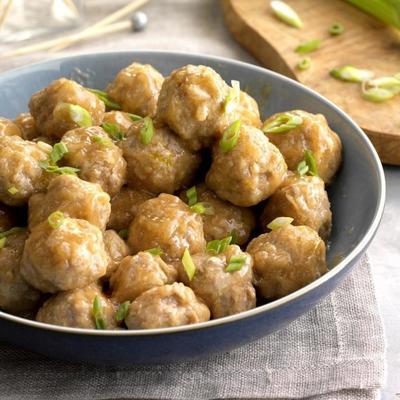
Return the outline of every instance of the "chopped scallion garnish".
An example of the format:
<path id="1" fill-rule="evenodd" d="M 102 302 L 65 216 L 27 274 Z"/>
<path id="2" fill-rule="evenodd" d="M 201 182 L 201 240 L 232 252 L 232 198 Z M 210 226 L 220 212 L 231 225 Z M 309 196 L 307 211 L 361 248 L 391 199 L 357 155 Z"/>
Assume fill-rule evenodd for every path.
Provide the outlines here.
<path id="1" fill-rule="evenodd" d="M 207 244 L 206 248 L 209 253 L 215 254 L 219 254 L 225 251 L 227 247 L 228 247 L 232 240 L 232 236 L 229 236 L 225 238 L 220 240 L 213 240 L 207 243 Z"/>
<path id="2" fill-rule="evenodd" d="M 320 39 L 316 39 L 312 40 L 302 43 L 296 47 L 295 51 L 298 53 L 303 54 L 309 53 L 314 51 L 318 49 L 322 43 Z"/>
<path id="3" fill-rule="evenodd" d="M 205 202 L 199 202 L 195 204 L 191 206 L 190 205 L 190 210 L 198 214 L 213 215 L 214 215 L 214 209 L 209 203 Z"/>
<path id="4" fill-rule="evenodd" d="M 288 5 L 282 1 L 274 0 L 270 4 L 273 11 L 278 18 L 285 23 L 296 28 L 303 28 L 303 22 L 295 11 Z"/>
<path id="5" fill-rule="evenodd" d="M 388 100 L 394 97 L 395 95 L 393 92 L 387 89 L 382 88 L 378 87 L 369 87 L 371 88 L 363 89 L 362 92 L 362 97 L 366 100 L 373 102 L 383 102 Z"/>
<path id="6" fill-rule="evenodd" d="M 292 223 L 294 219 L 290 217 L 277 217 L 267 225 L 267 228 L 271 230 L 275 230 L 284 226 L 288 225 Z"/>
<path id="7" fill-rule="evenodd" d="M 60 142 L 58 143 L 56 143 L 53 147 L 49 157 L 51 164 L 55 164 L 64 157 L 64 155 L 68 153 L 68 149 L 64 142 Z"/>
<path id="8" fill-rule="evenodd" d="M 339 23 L 333 23 L 329 29 L 329 31 L 330 35 L 335 36 L 337 36 L 343 33 L 344 31 L 345 30 L 343 25 Z"/>
<path id="9" fill-rule="evenodd" d="M 127 239 L 128 237 L 128 229 L 123 229 L 119 231 L 118 234 L 122 239 Z"/>
<path id="10" fill-rule="evenodd" d="M 8 188 L 8 190 L 7 190 L 9 194 L 14 195 L 18 193 L 20 191 L 14 186 L 10 186 L 12 187 Z"/>
<path id="11" fill-rule="evenodd" d="M 227 152 L 233 149 L 236 145 L 238 141 L 240 134 L 241 122 L 240 120 L 236 120 L 227 128 L 225 130 L 219 143 L 219 147 L 223 152 Z"/>
<path id="12" fill-rule="evenodd" d="M 188 203 L 189 207 L 192 206 L 197 203 L 197 193 L 196 186 L 194 186 L 192 187 L 186 191 L 186 195 L 188 200 Z"/>
<path id="13" fill-rule="evenodd" d="M 92 142 L 95 143 L 100 144 L 106 147 L 111 147 L 113 144 L 110 138 L 108 137 L 96 135 L 95 135 L 91 137 Z"/>
<path id="14" fill-rule="evenodd" d="M 151 248 L 147 250 L 144 251 L 147 252 L 153 255 L 154 256 L 161 256 L 163 253 L 162 249 L 159 247 L 154 247 L 156 248 Z"/>
<path id="15" fill-rule="evenodd" d="M 106 329 L 106 325 L 102 310 L 102 306 L 100 298 L 97 294 L 93 301 L 92 313 L 95 323 L 96 329 L 100 330 Z"/>
<path id="16" fill-rule="evenodd" d="M 2 239 L 18 233 L 24 230 L 24 228 L 20 227 L 14 227 L 8 230 L 9 231 L 0 232 L 0 239 Z"/>
<path id="17" fill-rule="evenodd" d="M 4 237 L 0 239 L 0 250 L 4 248 L 6 243 L 7 238 L 5 237 Z"/>
<path id="18" fill-rule="evenodd" d="M 115 316 L 115 320 L 118 322 L 120 322 L 124 321 L 128 313 L 129 309 L 130 302 L 128 301 L 122 302 L 119 306 Z M 106 328 L 102 328 L 100 329 L 104 329 Z M 97 329 L 99 329 L 98 327 Z"/>
<path id="19" fill-rule="evenodd" d="M 363 69 L 359 69 L 350 65 L 346 65 L 341 67 L 334 69 L 330 71 L 330 75 L 335 78 L 338 79 L 351 82 L 361 82 L 368 79 L 372 78 L 374 74 L 372 71 L 367 70 Z"/>
<path id="20" fill-rule="evenodd" d="M 147 116 L 148 117 L 143 118 L 143 125 L 140 131 L 141 142 L 145 145 L 148 145 L 151 141 L 154 134 L 154 127 L 153 122 L 151 118 Z"/>
<path id="21" fill-rule="evenodd" d="M 380 77 L 382 78 L 378 78 L 366 81 L 363 82 L 363 90 L 365 90 L 371 87 L 375 87 L 383 89 L 388 90 L 394 94 L 399 94 L 400 92 L 400 80 L 395 77 Z"/>
<path id="22" fill-rule="evenodd" d="M 271 120 L 266 122 L 261 130 L 265 133 L 285 133 L 295 128 L 303 123 L 303 119 L 299 116 L 288 112 L 286 113 L 282 113 L 277 115 Z"/>
<path id="23" fill-rule="evenodd" d="M 131 120 L 135 122 L 143 119 L 144 118 L 140 116 L 135 114 L 129 113 L 127 113 L 129 116 Z"/>
<path id="24" fill-rule="evenodd" d="M 117 124 L 109 123 L 103 123 L 101 126 L 104 131 L 114 140 L 116 141 L 120 141 L 124 139 L 125 137 L 124 133 L 122 132 Z"/>
<path id="25" fill-rule="evenodd" d="M 236 105 L 239 101 L 240 97 L 240 82 L 236 80 L 232 80 L 231 83 L 232 86 L 229 90 L 229 92 L 224 102 L 224 113 L 228 113 L 232 112 Z"/>
<path id="26" fill-rule="evenodd" d="M 92 119 L 90 113 L 84 108 L 78 105 L 73 104 L 69 103 L 63 103 L 59 106 L 66 109 L 68 113 L 71 120 L 81 127 L 84 128 L 92 126 Z"/>
<path id="27" fill-rule="evenodd" d="M 231 257 L 227 266 L 225 270 L 227 272 L 232 272 L 239 271 L 244 265 L 246 261 L 247 257 L 245 254 L 241 254 L 243 255 L 235 255 Z"/>
<path id="28" fill-rule="evenodd" d="M 87 88 L 87 90 L 96 95 L 100 100 L 104 102 L 105 106 L 110 109 L 117 110 L 121 110 L 121 106 L 117 103 L 113 101 L 107 93 L 103 91 L 97 89 Z"/>
<path id="29" fill-rule="evenodd" d="M 185 249 L 182 259 L 182 263 L 186 273 L 189 279 L 189 281 L 192 281 L 196 271 L 196 267 L 193 261 L 189 251 L 188 249 Z"/>
<path id="30" fill-rule="evenodd" d="M 232 244 L 237 244 L 238 242 L 238 233 L 236 229 L 233 229 L 230 234 L 231 238 L 232 236 L 231 243 Z"/>
<path id="31" fill-rule="evenodd" d="M 313 176 L 318 176 L 318 172 L 317 165 L 315 158 L 312 152 L 312 151 L 307 149 L 304 153 L 304 158 L 306 163 L 308 167 L 308 173 Z"/>
<path id="32" fill-rule="evenodd" d="M 306 175 L 309 170 L 309 168 L 305 160 L 304 160 L 300 162 L 297 167 L 297 171 L 300 176 L 302 176 Z"/>
<path id="33" fill-rule="evenodd" d="M 54 211 L 56 212 L 51 213 L 48 218 L 48 224 L 52 227 L 50 228 L 56 229 L 60 227 L 65 221 L 65 217 L 63 212 L 59 211 Z"/>
<path id="34" fill-rule="evenodd" d="M 296 67 L 300 70 L 306 70 L 310 68 L 311 64 L 311 59 L 309 57 L 305 57 L 297 63 Z"/>
<path id="35" fill-rule="evenodd" d="M 44 170 L 49 173 L 53 173 L 61 175 L 67 174 L 70 175 L 76 175 L 80 170 L 77 168 L 71 167 L 65 166 L 67 167 L 59 167 L 55 165 L 50 165 L 48 161 L 39 161 L 39 166 Z"/>

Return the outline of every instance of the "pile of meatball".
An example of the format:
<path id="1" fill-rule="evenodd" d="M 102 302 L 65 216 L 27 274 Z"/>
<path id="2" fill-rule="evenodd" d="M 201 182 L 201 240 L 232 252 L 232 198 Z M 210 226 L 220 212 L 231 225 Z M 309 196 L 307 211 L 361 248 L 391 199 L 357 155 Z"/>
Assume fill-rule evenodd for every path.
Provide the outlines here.
<path id="1" fill-rule="evenodd" d="M 256 101 L 238 87 L 238 82 L 226 83 L 217 72 L 206 66 L 187 65 L 175 70 L 165 79 L 153 66 L 134 63 L 119 71 L 104 92 L 92 90 L 66 78 L 57 79 L 31 97 L 28 113 L 21 113 L 14 121 L 0 117 L 0 310 L 46 323 L 70 327 L 96 329 L 144 329 L 169 327 L 196 323 L 240 313 L 298 290 L 327 272 L 326 243 L 330 235 L 332 218 L 326 186 L 331 183 L 341 163 L 341 143 L 337 134 L 330 129 L 323 115 L 294 110 L 274 115 L 262 123 Z M 311 165 L 304 156 L 312 154 Z M 267 130 L 269 125 L 280 129 Z"/>

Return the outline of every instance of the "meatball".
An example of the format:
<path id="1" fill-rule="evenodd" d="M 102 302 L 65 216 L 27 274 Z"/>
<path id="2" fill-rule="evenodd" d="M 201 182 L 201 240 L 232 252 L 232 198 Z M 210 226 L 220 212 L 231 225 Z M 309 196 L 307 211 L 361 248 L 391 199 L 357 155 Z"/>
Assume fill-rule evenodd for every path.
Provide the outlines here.
<path id="1" fill-rule="evenodd" d="M 100 301 L 102 317 L 105 323 L 106 329 L 116 329 L 117 325 L 115 319 L 116 307 L 114 303 L 102 294 L 100 289 L 96 284 L 92 284 L 83 288 L 74 289 L 59 293 L 50 297 L 39 310 L 36 317 L 37 321 L 54 325 L 59 325 L 69 327 L 88 329 L 95 329 L 96 325 L 93 310 L 93 305 L 96 295 Z"/>
<path id="2" fill-rule="evenodd" d="M 65 105 L 70 104 L 80 106 L 88 112 L 91 118 L 91 125 L 100 125 L 103 119 L 105 108 L 104 103 L 95 95 L 74 81 L 62 78 L 52 82 L 50 85 L 34 94 L 31 98 L 29 104 L 30 112 L 35 120 L 37 129 L 41 135 L 51 137 L 60 138 L 68 131 L 79 127 L 78 123 L 74 121 L 70 111 Z"/>
<path id="3" fill-rule="evenodd" d="M 254 308 L 256 305 L 256 295 L 255 290 L 252 284 L 253 276 L 252 268 L 253 266 L 253 261 L 250 255 L 241 251 L 239 247 L 235 245 L 227 246 L 225 251 L 217 255 L 203 254 L 192 255 L 192 259 L 196 268 L 193 279 L 190 281 L 186 273 L 182 264 L 178 264 L 179 277 L 184 284 L 192 288 L 196 295 L 203 299 L 209 308 L 213 318 L 218 318 L 234 314 Z M 232 256 L 244 257 L 244 263 L 240 270 L 232 272 L 227 272 L 226 269 Z"/>
<path id="4" fill-rule="evenodd" d="M 265 229 L 268 223 L 278 217 L 283 216 L 294 218 L 293 225 L 306 225 L 317 231 L 320 237 L 326 241 L 329 237 L 331 229 L 332 217 L 328 196 L 324 186 L 324 182 L 319 177 L 313 176 L 299 176 L 289 172 L 286 178 L 281 186 L 268 200 L 261 217 L 263 229 Z"/>
<path id="5" fill-rule="evenodd" d="M 127 139 L 122 142 L 123 153 L 128 165 L 128 185 L 134 188 L 146 190 L 155 193 L 172 193 L 184 186 L 190 183 L 201 161 L 199 155 L 189 150 L 185 144 L 166 127 L 154 126 L 154 134 L 149 144 L 142 144 L 141 133 L 141 129 L 143 128 L 144 120 L 133 123 L 127 135 Z"/>
<path id="6" fill-rule="evenodd" d="M 126 134 L 133 122 L 128 113 L 123 112 L 119 111 L 111 111 L 104 114 L 103 124 L 105 123 L 109 124 L 116 125 L 120 131 L 124 134 Z"/>
<path id="7" fill-rule="evenodd" d="M 119 192 L 126 180 L 126 162 L 122 156 L 122 152 L 120 148 L 113 143 L 105 131 L 99 127 L 92 127 L 88 128 L 80 128 L 68 132 L 63 136 L 62 141 L 68 148 L 68 152 L 64 157 L 65 163 L 69 165 L 80 169 L 79 174 L 80 178 L 90 182 L 97 183 L 108 193 L 112 196 Z"/>
<path id="8" fill-rule="evenodd" d="M 206 184 L 221 198 L 229 201 L 235 205 L 247 207 L 255 205 L 269 197 L 278 187 L 281 183 L 283 179 L 287 169 L 284 159 L 278 149 L 272 144 L 268 140 L 262 132 L 256 128 L 248 125 L 240 125 L 239 137 L 236 145 L 230 151 L 224 151 L 217 143 L 213 149 L 213 157 L 211 166 L 206 177 Z"/>
<path id="9" fill-rule="evenodd" d="M 166 260 L 180 259 L 187 247 L 192 255 L 193 254 L 203 251 L 205 247 L 205 241 L 203 231 L 203 223 L 200 215 L 190 211 L 189 207 L 177 197 L 169 194 L 161 194 L 157 198 L 151 199 L 143 203 L 138 209 L 138 213 L 130 225 L 129 230 L 128 242 L 134 253 L 156 247 L 160 247 Z"/>
<path id="10" fill-rule="evenodd" d="M 111 277 L 110 284 L 113 291 L 111 296 L 119 302 L 132 301 L 143 293 L 152 288 L 175 282 L 177 279 L 177 270 L 172 266 L 165 263 L 159 256 L 155 256 L 147 252 L 140 252 L 134 256 L 129 256 L 123 259 L 118 268 Z"/>
<path id="11" fill-rule="evenodd" d="M 295 226 L 288 224 L 270 232 L 259 236 L 251 241 L 247 248 L 247 252 L 252 255 L 254 262 L 255 285 L 262 296 L 267 299 L 277 299 L 295 291 L 305 286 L 324 274 L 327 270 L 325 255 L 325 245 L 323 241 L 314 230 L 306 226 Z"/>
<path id="12" fill-rule="evenodd" d="M 17 221 L 16 209 L 8 207 L 0 203 L 0 233 L 8 230 L 15 226 Z"/>
<path id="13" fill-rule="evenodd" d="M 40 299 L 40 292 L 29 285 L 22 277 L 20 271 L 20 263 L 26 239 L 28 234 L 26 230 L 23 230 L 6 237 L 4 247 L 0 249 L 0 309 L 13 313 L 23 313 L 31 311 L 36 307 Z"/>
<path id="14" fill-rule="evenodd" d="M 128 247 L 124 240 L 113 230 L 107 230 L 103 236 L 104 241 L 105 249 L 109 257 L 109 260 L 106 273 L 106 277 L 110 277 L 111 275 L 117 268 L 121 262 L 130 252 Z"/>
<path id="15" fill-rule="evenodd" d="M 137 214 L 137 210 L 140 205 L 146 201 L 154 197 L 153 195 L 147 192 L 124 187 L 121 191 L 114 196 L 111 201 L 111 214 L 108 227 L 117 231 L 127 229 L 134 218 Z"/>
<path id="16" fill-rule="evenodd" d="M 260 114 L 259 110 L 258 105 L 255 99 L 245 92 L 241 91 L 240 94 L 239 103 L 237 107 L 237 114 L 234 119 L 239 119 L 245 124 L 251 125 L 258 128 L 261 128 L 262 123 L 260 118 Z"/>
<path id="17" fill-rule="evenodd" d="M 119 72 L 111 83 L 107 86 L 107 92 L 111 98 L 121 105 L 122 110 L 142 116 L 154 116 L 156 112 L 157 102 L 159 94 L 164 78 L 157 70 L 150 65 L 146 64 L 133 63 Z"/>
<path id="18" fill-rule="evenodd" d="M 218 130 L 218 125 L 221 119 L 224 115 L 224 103 L 230 91 L 229 87 L 217 72 L 206 66 L 199 66 L 187 65 L 172 72 L 170 76 L 166 78 L 162 87 L 159 98 L 157 116 L 182 138 L 187 141 L 188 146 L 195 151 L 208 146 L 213 142 Z"/>
<path id="19" fill-rule="evenodd" d="M 111 212 L 110 198 L 108 194 L 103 191 L 100 185 L 84 181 L 73 175 L 61 175 L 56 177 L 51 181 L 45 194 L 41 193 L 32 196 L 29 201 L 29 225 L 30 229 L 42 222 L 53 212 L 59 210 L 69 217 L 86 220 L 100 229 L 104 231 Z"/>
<path id="20" fill-rule="evenodd" d="M 210 317 L 210 311 L 201 299 L 197 298 L 193 291 L 181 283 L 174 283 L 171 285 L 166 285 L 153 288 L 143 293 L 132 302 L 129 307 L 128 313 L 125 319 L 126 326 L 130 329 L 145 329 L 171 327 L 207 321 Z"/>
<path id="21" fill-rule="evenodd" d="M 30 113 L 21 113 L 15 118 L 14 122 L 19 128 L 20 129 L 22 138 L 26 140 L 32 140 L 37 139 L 40 135 L 36 127 L 36 124 L 34 119 Z"/>
<path id="22" fill-rule="evenodd" d="M 255 218 L 253 213 L 250 209 L 235 206 L 218 198 L 216 194 L 207 188 L 205 184 L 196 185 L 197 201 L 206 203 L 211 206 L 213 210 L 211 214 L 207 213 L 202 214 L 204 234 L 206 241 L 224 238 L 231 235 L 235 238 L 235 244 L 241 245 L 247 242 L 251 233 L 255 226 Z M 180 196 L 185 202 L 187 198 L 186 191 L 183 191 Z"/>
<path id="23" fill-rule="evenodd" d="M 12 121 L 3 117 L 0 117 L 0 137 L 3 136 L 22 136 L 22 133 L 19 127 Z"/>
<path id="24" fill-rule="evenodd" d="M 105 250 L 102 233 L 97 227 L 84 220 L 67 218 L 52 226 L 49 221 L 45 221 L 35 226 L 26 242 L 21 265 L 21 273 L 28 283 L 43 292 L 53 293 L 60 291 L 84 287 L 105 275 L 109 259 Z"/>
<path id="25" fill-rule="evenodd" d="M 330 183 L 339 167 L 341 162 L 341 152 L 342 146 L 339 136 L 329 128 L 325 117 L 321 114 L 312 114 L 304 111 L 294 110 L 289 113 L 295 115 L 302 119 L 302 123 L 296 127 L 284 133 L 266 133 L 271 142 L 277 146 L 283 155 L 290 170 L 295 171 L 298 165 L 304 158 L 304 154 L 306 150 L 310 150 L 315 159 L 319 176 L 323 179 L 325 183 Z M 264 122 L 264 126 L 272 121 L 282 114 L 275 114 L 269 118 Z"/>
<path id="26" fill-rule="evenodd" d="M 37 143 L 26 141 L 17 136 L 4 136 L 0 138 L 0 201 L 8 205 L 15 206 L 21 206 L 28 202 L 30 196 L 37 192 L 45 191 L 51 176 L 40 167 L 39 162 L 47 160 L 48 156 L 51 151 L 51 146 L 41 142 Z"/>

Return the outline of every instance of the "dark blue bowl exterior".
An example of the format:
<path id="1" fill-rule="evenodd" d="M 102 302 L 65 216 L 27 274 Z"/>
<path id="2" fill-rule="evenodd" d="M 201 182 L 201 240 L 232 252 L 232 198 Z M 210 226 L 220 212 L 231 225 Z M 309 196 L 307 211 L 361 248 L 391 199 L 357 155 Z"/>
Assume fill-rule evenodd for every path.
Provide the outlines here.
<path id="1" fill-rule="evenodd" d="M 135 336 L 121 336 L 69 333 L 45 329 L 41 327 L 22 324 L 5 317 L 5 313 L 0 313 L 0 339 L 5 340 L 50 356 L 61 359 L 113 365 L 166 362 L 201 357 L 214 353 L 226 351 L 262 337 L 283 327 L 311 308 L 339 284 L 350 271 L 367 247 L 375 232 L 382 213 L 384 197 L 384 184 L 382 168 L 367 138 L 358 129 L 347 116 L 324 99 L 293 81 L 263 69 L 237 62 L 204 56 L 157 52 L 122 52 L 87 55 L 45 62 L 0 75 L 0 116 L 15 117 L 19 112 L 24 111 L 31 95 L 58 77 L 65 76 L 80 80 L 87 86 L 103 89 L 120 68 L 134 61 L 150 63 L 166 75 L 173 69 L 189 63 L 209 65 L 218 71 L 226 80 L 237 79 L 245 89 L 258 100 L 263 118 L 278 111 L 301 109 L 326 115 L 330 125 L 340 136 L 344 147 L 342 167 L 333 186 L 329 190 L 334 218 L 334 225 L 328 259 L 332 266 L 352 252 L 351 257 L 345 260 L 345 264 L 327 279 L 321 279 L 321 284 L 276 307 L 268 307 L 256 314 L 222 324 L 170 333 Z"/>

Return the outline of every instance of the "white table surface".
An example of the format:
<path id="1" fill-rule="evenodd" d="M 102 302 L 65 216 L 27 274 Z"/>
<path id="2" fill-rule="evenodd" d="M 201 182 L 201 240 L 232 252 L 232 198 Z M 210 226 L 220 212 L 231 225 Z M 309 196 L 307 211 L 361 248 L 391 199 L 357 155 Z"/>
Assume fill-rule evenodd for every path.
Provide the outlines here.
<path id="1" fill-rule="evenodd" d="M 67 53 L 125 49 L 154 49 L 173 50 L 204 53 L 228 57 L 258 64 L 255 60 L 233 40 L 224 25 L 221 11 L 216 0 L 154 0 L 144 8 L 149 17 L 149 25 L 145 31 L 133 34 L 127 33 L 116 34 L 76 46 Z M 381 226 L 368 252 L 371 258 L 376 285 L 376 292 L 386 332 L 387 346 L 387 382 L 382 394 L 382 399 L 387 400 L 400 399 L 400 168 L 386 166 L 385 171 L 387 182 L 387 203 Z M 95 16 L 90 19 L 97 19 L 125 2 L 120 0 L 108 1 L 88 0 L 89 9 L 95 5 Z M 39 54 L 31 56 L 10 60 L 0 60 L 0 72 L 11 68 L 48 57 L 48 54 Z"/>

